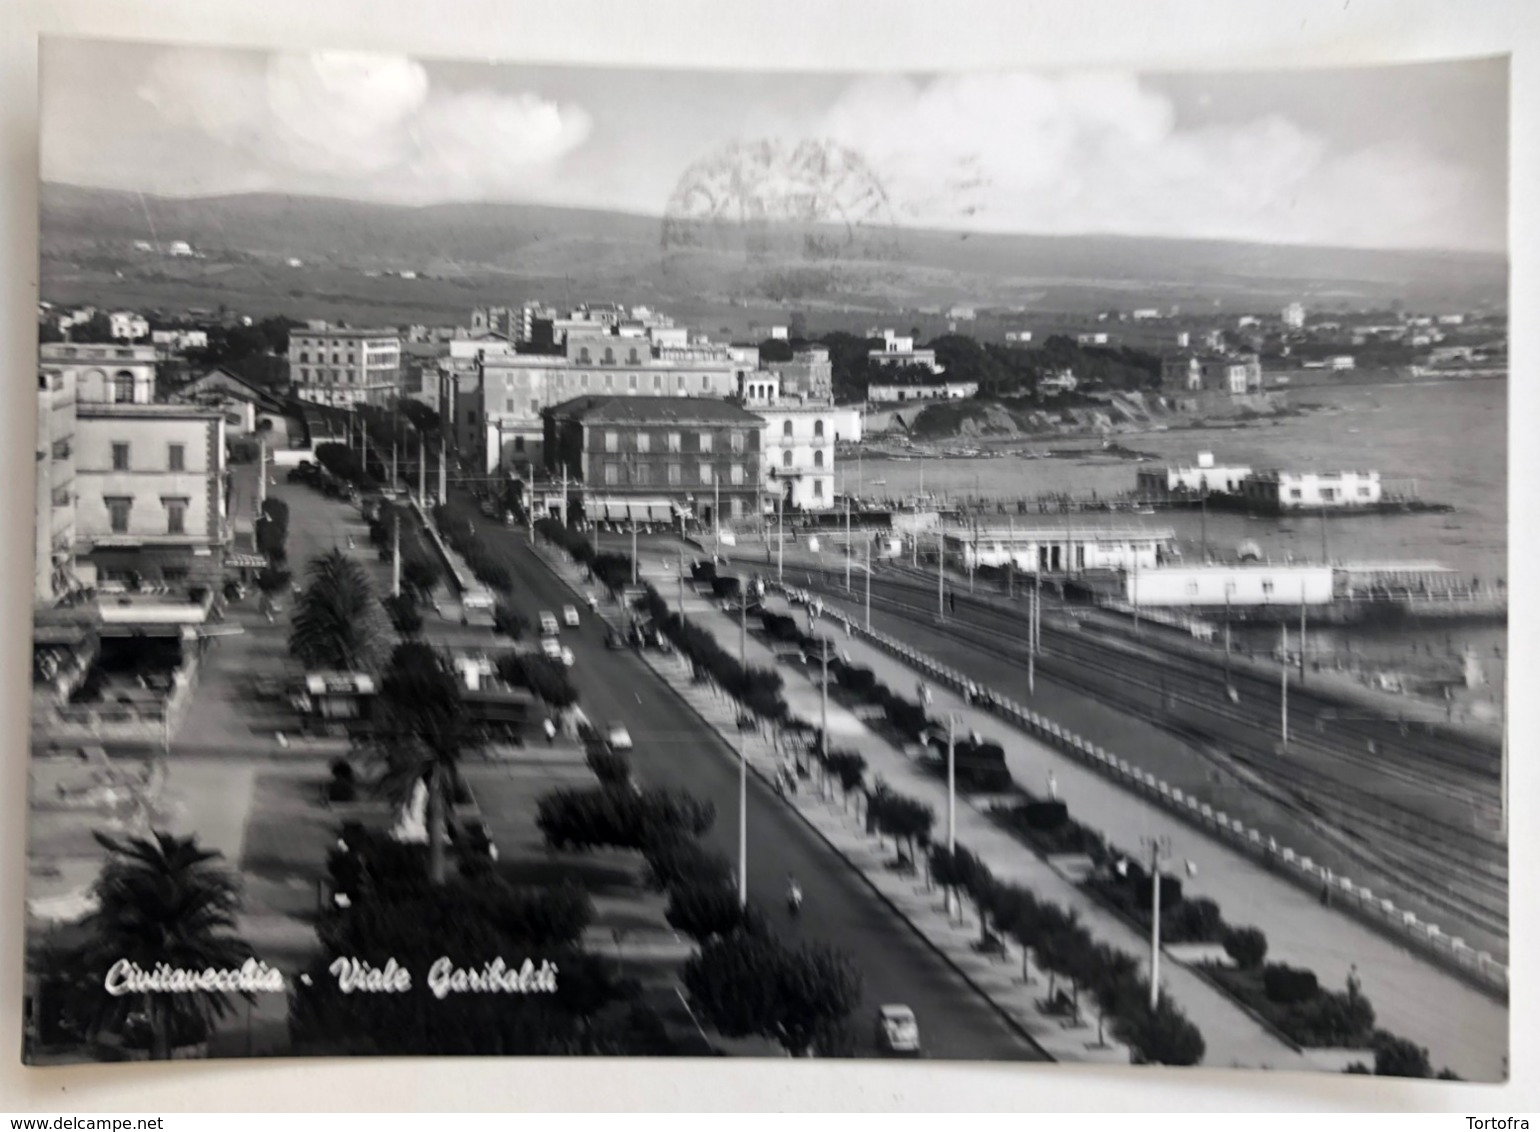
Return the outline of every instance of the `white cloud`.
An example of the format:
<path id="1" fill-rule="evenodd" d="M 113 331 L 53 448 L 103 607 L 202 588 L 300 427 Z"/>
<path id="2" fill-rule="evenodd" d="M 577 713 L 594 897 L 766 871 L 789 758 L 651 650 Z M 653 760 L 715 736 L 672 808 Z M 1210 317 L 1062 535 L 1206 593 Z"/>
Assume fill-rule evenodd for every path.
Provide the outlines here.
<path id="1" fill-rule="evenodd" d="M 178 51 L 161 55 L 137 93 L 171 124 L 194 129 L 245 161 L 247 168 L 235 168 L 229 153 L 211 152 L 211 160 L 226 160 L 230 169 L 200 171 L 205 180 L 249 180 L 253 165 L 272 181 L 302 191 L 335 191 L 354 196 L 410 203 L 485 198 L 543 182 L 556 164 L 588 138 L 593 121 L 581 107 L 557 105 L 532 93 L 436 90 L 425 67 L 408 57 L 344 52 L 274 55 L 264 60 Z"/>
<path id="2" fill-rule="evenodd" d="M 811 130 L 857 149 L 883 181 L 901 216 L 912 224 L 1067 235 L 1093 232 L 1369 246 L 1418 246 L 1479 237 L 1470 204 L 1474 186 L 1465 170 L 1436 162 L 1407 144 L 1343 153 L 1281 116 L 1263 117 L 1237 126 L 1179 128 L 1173 103 L 1126 74 L 1091 73 L 1053 77 L 1025 74 L 957 76 L 922 83 L 894 78 L 854 83 Z"/>

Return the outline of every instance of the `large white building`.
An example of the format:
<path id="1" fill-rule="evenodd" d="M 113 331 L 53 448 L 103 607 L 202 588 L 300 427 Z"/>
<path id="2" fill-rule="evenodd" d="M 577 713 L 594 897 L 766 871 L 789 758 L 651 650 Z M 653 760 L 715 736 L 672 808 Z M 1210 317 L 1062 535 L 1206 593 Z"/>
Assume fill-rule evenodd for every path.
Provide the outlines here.
<path id="1" fill-rule="evenodd" d="M 1101 570 L 1154 569 L 1163 564 L 1175 543 L 1175 532 L 1170 529 L 1102 528 L 1024 523 L 1020 525 L 959 528 L 945 531 L 948 554 L 958 554 L 967 568 L 1013 566 L 1018 572 L 1059 574 Z"/>
<path id="2" fill-rule="evenodd" d="M 1233 607 L 1323 605 L 1332 602 L 1334 590 L 1334 572 L 1330 566 L 1319 566 L 1206 565 L 1202 566 L 1172 566 L 1128 572 L 1124 582 L 1127 603 L 1139 606 Z"/>
<path id="3" fill-rule="evenodd" d="M 1293 302 L 1284 308 L 1282 315 L 1283 324 L 1290 329 L 1301 329 L 1305 326 L 1306 312 L 1302 302 Z"/>
<path id="4" fill-rule="evenodd" d="M 835 467 L 836 416 L 841 414 L 830 401 L 781 395 L 779 375 L 763 370 L 740 380 L 739 399 L 743 407 L 764 419 L 762 463 L 766 510 L 771 510 L 779 497 L 783 507 L 804 511 L 825 511 L 834 507 L 836 490 Z"/>
<path id="5" fill-rule="evenodd" d="M 118 311 L 109 314 L 110 334 L 113 339 L 127 341 L 136 341 L 149 335 L 151 330 L 146 319 L 131 311 Z"/>
<path id="6" fill-rule="evenodd" d="M 873 384 L 868 387 L 867 401 L 872 404 L 898 404 L 919 401 L 948 400 L 962 400 L 975 396 L 979 385 L 975 382 L 950 382 L 944 383 L 917 385 L 885 385 Z"/>
<path id="7" fill-rule="evenodd" d="M 1242 484 L 1242 495 L 1249 503 L 1262 510 L 1280 512 L 1305 509 L 1334 509 L 1347 510 L 1381 503 L 1383 491 L 1379 473 L 1372 471 L 1344 471 L 1315 473 L 1268 470 L 1253 473 Z"/>
<path id="8" fill-rule="evenodd" d="M 312 326 L 291 331 L 289 348 L 290 378 L 299 399 L 335 407 L 348 407 L 358 403 L 384 405 L 398 395 L 401 381 L 401 339 L 394 330 L 374 330 Z"/>
<path id="9" fill-rule="evenodd" d="M 1160 468 L 1140 469 L 1136 472 L 1136 491 L 1141 497 L 1160 498 L 1174 493 L 1187 492 L 1194 494 L 1217 493 L 1239 494 L 1245 481 L 1252 473 L 1251 467 L 1235 465 L 1217 466 L 1211 453 L 1199 453 L 1195 466 L 1169 466 Z"/>

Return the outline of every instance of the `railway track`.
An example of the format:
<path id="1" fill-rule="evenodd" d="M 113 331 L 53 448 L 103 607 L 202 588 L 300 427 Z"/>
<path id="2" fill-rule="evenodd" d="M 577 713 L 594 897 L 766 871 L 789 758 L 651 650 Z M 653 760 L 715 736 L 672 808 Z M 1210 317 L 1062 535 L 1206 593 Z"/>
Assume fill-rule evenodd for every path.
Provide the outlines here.
<path id="1" fill-rule="evenodd" d="M 1147 650 L 1128 652 L 1115 640 L 1103 641 L 1072 630 L 1051 629 L 1042 625 L 1044 651 L 1037 660 L 1039 674 L 1147 719 L 1193 743 L 1219 749 L 1265 785 L 1270 798 L 1354 859 L 1440 911 L 1506 939 L 1508 891 L 1506 848 L 1480 828 L 1482 822 L 1496 819 L 1495 791 L 1449 783 L 1449 765 L 1391 758 L 1388 751 L 1376 758 L 1338 743 L 1291 738 L 1292 758 L 1270 744 L 1258 744 L 1256 719 L 1168 685 L 1165 674 L 1146 671 L 1165 659 Z M 872 606 L 926 626 L 926 630 L 1025 667 L 1025 632 L 1000 628 L 998 615 L 990 626 L 953 615 L 948 622 L 936 623 L 934 606 L 902 582 L 903 597 L 873 588 Z M 1453 798 L 1456 817 L 1421 808 L 1384 790 L 1387 777 L 1417 791 L 1416 801 Z M 1202 666 L 1194 660 L 1181 673 Z"/>

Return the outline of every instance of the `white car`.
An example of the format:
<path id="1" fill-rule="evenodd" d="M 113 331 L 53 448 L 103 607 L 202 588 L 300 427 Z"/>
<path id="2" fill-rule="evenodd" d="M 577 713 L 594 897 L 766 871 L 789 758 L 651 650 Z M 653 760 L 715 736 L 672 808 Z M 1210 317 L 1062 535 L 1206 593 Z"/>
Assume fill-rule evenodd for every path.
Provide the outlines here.
<path id="1" fill-rule="evenodd" d="M 627 751 L 632 749 L 633 745 L 631 737 L 625 726 L 620 724 L 614 724 L 607 729 L 606 740 L 613 749 L 619 751 Z"/>
<path id="2" fill-rule="evenodd" d="M 921 1052 L 921 1042 L 916 1018 L 912 1009 L 906 1005 L 893 1004 L 883 1006 L 878 1010 L 877 1029 L 877 1041 L 880 1048 L 888 1053 L 918 1056 Z"/>
<path id="3" fill-rule="evenodd" d="M 541 642 L 541 650 L 543 655 L 551 660 L 563 661 L 563 649 L 558 639 L 554 637 L 544 637 Z"/>
<path id="4" fill-rule="evenodd" d="M 562 610 L 563 620 L 568 627 L 578 627 L 580 623 L 579 614 L 577 608 L 572 605 L 565 605 Z"/>
<path id="5" fill-rule="evenodd" d="M 576 658 L 573 650 L 569 647 L 562 647 L 561 652 L 561 658 L 563 665 L 569 668 L 574 667 Z"/>
<path id="6" fill-rule="evenodd" d="M 561 631 L 554 615 L 548 611 L 540 611 L 538 619 L 542 637 L 555 637 Z"/>

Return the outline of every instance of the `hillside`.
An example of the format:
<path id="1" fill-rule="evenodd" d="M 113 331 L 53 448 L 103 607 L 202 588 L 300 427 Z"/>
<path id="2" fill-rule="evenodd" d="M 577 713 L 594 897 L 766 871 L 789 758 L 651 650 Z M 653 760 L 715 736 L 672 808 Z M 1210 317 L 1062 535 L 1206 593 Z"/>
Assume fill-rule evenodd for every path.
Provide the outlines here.
<path id="1" fill-rule="evenodd" d="M 1507 262 L 1501 257 L 1467 253 L 1385 252 L 1095 236 L 976 235 L 908 229 L 866 233 L 855 243 L 835 229 L 777 230 L 768 256 L 750 256 L 731 232 L 687 253 L 664 248 L 664 223 L 657 217 L 526 205 L 454 204 L 412 208 L 268 193 L 182 200 L 45 183 L 40 194 L 44 297 L 77 302 L 82 288 L 127 284 L 153 296 L 188 276 L 191 268 L 133 250 L 134 241 L 186 240 L 208 256 L 191 281 L 232 294 L 214 298 L 250 310 L 253 295 L 325 301 L 381 298 L 358 280 L 366 272 L 411 269 L 440 283 L 431 297 L 412 287 L 383 305 L 428 311 L 510 299 L 510 292 L 614 296 L 642 302 L 684 297 L 740 304 L 896 309 L 956 303 L 1069 311 L 1175 302 L 1190 310 L 1270 309 L 1289 299 L 1369 306 L 1400 300 L 1414 306 L 1472 308 L 1506 302 Z M 214 269 L 241 268 L 262 278 L 219 278 Z M 305 273 L 277 272 L 291 256 L 303 260 Z"/>

